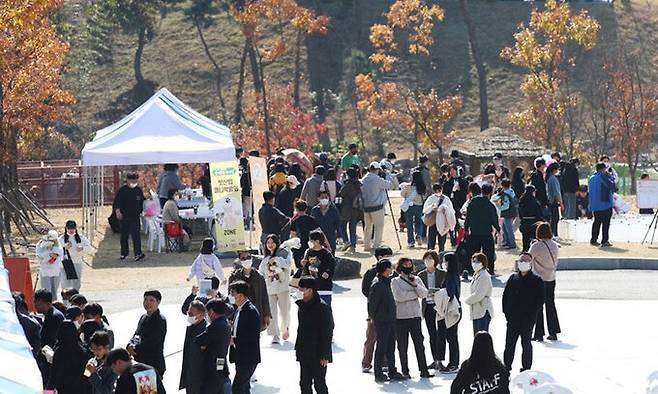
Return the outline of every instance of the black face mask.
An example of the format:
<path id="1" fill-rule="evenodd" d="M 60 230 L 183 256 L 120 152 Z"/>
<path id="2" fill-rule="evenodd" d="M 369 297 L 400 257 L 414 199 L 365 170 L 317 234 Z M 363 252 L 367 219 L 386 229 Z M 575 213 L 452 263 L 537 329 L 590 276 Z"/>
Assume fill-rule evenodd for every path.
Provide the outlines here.
<path id="1" fill-rule="evenodd" d="M 412 274 L 414 270 L 413 267 L 402 267 L 401 269 L 402 273 L 404 273 L 406 275 Z"/>

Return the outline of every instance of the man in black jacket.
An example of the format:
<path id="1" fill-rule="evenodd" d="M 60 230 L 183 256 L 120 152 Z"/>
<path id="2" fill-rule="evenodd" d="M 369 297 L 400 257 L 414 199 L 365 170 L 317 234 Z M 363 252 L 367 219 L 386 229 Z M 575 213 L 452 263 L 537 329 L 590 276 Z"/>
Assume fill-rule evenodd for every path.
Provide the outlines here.
<path id="1" fill-rule="evenodd" d="M 163 351 L 165 337 L 167 332 L 167 323 L 165 317 L 159 312 L 159 306 L 162 299 L 161 293 L 157 290 L 147 290 L 144 294 L 143 306 L 146 312 L 140 319 L 136 330 L 130 342 L 127 347 L 127 351 L 134 357 L 136 361 L 149 365 L 156 369 L 156 370 L 162 378 L 166 369 Z"/>
<path id="2" fill-rule="evenodd" d="M 396 305 L 390 285 L 393 272 L 391 261 L 387 259 L 382 259 L 377 264 L 377 276 L 371 286 L 368 298 L 368 313 L 374 324 L 376 332 L 377 341 L 374 359 L 375 382 L 384 382 L 390 380 L 403 380 L 406 378 L 396 370 L 395 361 L 395 334 L 396 312 Z M 388 376 L 383 373 L 384 358 L 386 360 L 388 371 Z"/>
<path id="3" fill-rule="evenodd" d="M 495 250 L 495 245 L 492 231 L 500 232 L 500 229 L 497 210 L 490 200 L 493 189 L 492 185 L 488 184 L 484 184 L 481 188 L 481 195 L 472 198 L 468 206 L 464 227 L 467 235 L 469 250 L 471 256 L 481 250 L 487 257 L 489 263 L 488 270 L 491 275 L 494 275 Z M 473 189 L 474 195 L 477 184 L 473 183 L 468 187 Z"/>
<path id="4" fill-rule="evenodd" d="M 179 386 L 179 390 L 186 389 L 186 393 L 191 394 L 197 394 L 201 393 L 201 386 L 204 381 L 202 378 L 205 366 L 203 358 L 204 354 L 201 347 L 196 341 L 197 337 L 206 331 L 206 319 L 205 321 L 206 307 L 199 301 L 192 301 L 189 306 L 187 315 L 188 325 L 184 339 L 183 356 L 180 381 Z"/>
<path id="5" fill-rule="evenodd" d="M 546 162 L 543 158 L 539 158 L 534 161 L 535 171 L 532 172 L 529 183 L 535 187 L 535 196 L 539 203 L 545 216 L 546 216 L 548 205 L 548 199 L 546 187 L 545 170 L 546 172 Z"/>
<path id="6" fill-rule="evenodd" d="M 264 203 L 259 210 L 258 215 L 259 220 L 262 230 L 260 241 L 261 243 L 261 249 L 264 250 L 266 238 L 271 234 L 281 235 L 285 225 L 289 223 L 290 219 L 274 206 L 275 202 L 275 194 L 268 190 L 263 193 Z M 281 239 L 281 241 L 285 241 L 285 239 Z"/>
<path id="7" fill-rule="evenodd" d="M 508 370 L 511 370 L 517 341 L 521 337 L 522 353 L 522 371 L 531 369 L 532 363 L 532 352 L 531 335 L 538 311 L 542 308 L 544 301 L 544 284 L 542 279 L 531 271 L 532 256 L 524 251 L 517 261 L 518 272 L 511 275 L 506 284 L 503 295 L 503 311 L 507 320 L 507 326 L 506 341 L 504 353 L 504 363 Z"/>
<path id="8" fill-rule="evenodd" d="M 105 364 L 110 366 L 114 372 L 119 378 L 117 379 L 114 394 L 133 394 L 138 393 L 136 383 L 138 380 L 144 384 L 144 382 L 149 382 L 149 394 L 154 385 L 157 394 L 166 394 L 166 391 L 162 383 L 161 376 L 152 366 L 139 362 L 134 362 L 126 349 L 118 348 L 111 351 L 106 358 Z"/>
<path id="9" fill-rule="evenodd" d="M 229 377 L 229 369 L 227 359 L 227 355 L 231 338 L 231 329 L 225 314 L 229 309 L 228 305 L 219 299 L 212 299 L 207 303 L 206 308 L 208 312 L 208 316 L 211 322 L 203 333 L 196 338 L 195 344 L 200 346 L 203 355 L 201 371 L 201 394 L 219 394 L 230 392 L 231 384 Z"/>
<path id="10" fill-rule="evenodd" d="M 578 158 L 573 158 L 570 162 L 565 164 L 560 178 L 563 197 L 565 216 L 566 219 L 576 219 L 577 210 L 576 207 L 576 193 L 580 185 L 578 167 L 580 163 Z"/>
<path id="11" fill-rule="evenodd" d="M 298 315 L 298 328 L 295 346 L 296 358 L 300 365 L 300 386 L 302 394 L 313 394 L 312 386 L 314 386 L 317 394 L 328 394 L 328 389 L 325 381 L 328 363 L 332 362 L 332 348 L 331 344 L 334 326 L 331 308 L 321 299 L 315 288 L 316 284 L 313 277 L 302 277 L 299 283 L 299 288 L 303 298 L 295 302 L 299 306 Z"/>
<path id="12" fill-rule="evenodd" d="M 246 394 L 250 393 L 250 380 L 258 365 L 261 361 L 260 348 L 260 337 L 261 319 L 257 308 L 253 305 L 249 299 L 249 285 L 243 281 L 238 281 L 230 283 L 229 292 L 234 299 L 237 307 L 233 324 L 232 337 L 232 344 L 229 355 L 230 361 L 236 364 L 236 372 L 232 386 L 232 390 L 233 394 Z"/>
<path id="13" fill-rule="evenodd" d="M 442 184 L 443 189 L 442 194 L 449 197 L 452 203 L 455 213 L 457 219 L 461 218 L 461 214 L 460 210 L 466 201 L 468 190 L 468 183 L 460 173 L 459 167 L 455 164 L 451 164 L 449 172 L 450 178 Z M 459 222 L 457 222 L 455 229 L 450 231 L 451 246 L 455 246 L 457 238 L 456 235 L 459 229 Z"/>
<path id="14" fill-rule="evenodd" d="M 52 306 L 53 297 L 50 291 L 44 289 L 40 289 L 35 292 L 33 299 L 36 312 L 44 315 L 40 335 L 40 347 L 48 346 L 54 350 L 57 337 L 57 333 L 62 323 L 65 319 L 64 315 L 56 308 Z M 43 355 L 39 354 L 37 361 L 41 369 L 44 384 L 47 383 L 50 374 L 51 364 L 47 362 Z"/>
<path id="15" fill-rule="evenodd" d="M 142 189 L 138 185 L 139 174 L 130 172 L 127 176 L 127 184 L 123 186 L 118 190 L 113 203 L 113 209 L 117 218 L 120 222 L 120 238 L 121 252 L 120 259 L 123 260 L 129 255 L 129 249 L 128 238 L 131 237 L 133 242 L 135 261 L 140 261 L 145 257 L 141 249 L 141 235 L 140 231 L 141 221 L 141 214 L 143 209 L 144 197 Z"/>

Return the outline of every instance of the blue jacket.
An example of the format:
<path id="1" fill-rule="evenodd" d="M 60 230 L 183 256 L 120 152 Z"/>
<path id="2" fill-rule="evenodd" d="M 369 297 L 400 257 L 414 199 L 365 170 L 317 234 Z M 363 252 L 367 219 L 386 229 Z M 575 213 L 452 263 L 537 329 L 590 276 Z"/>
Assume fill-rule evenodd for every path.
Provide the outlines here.
<path id="1" fill-rule="evenodd" d="M 589 178 L 589 208 L 592 212 L 599 211 L 604 211 L 613 207 L 613 196 L 615 189 L 615 182 L 610 176 L 603 172 L 597 172 Z"/>

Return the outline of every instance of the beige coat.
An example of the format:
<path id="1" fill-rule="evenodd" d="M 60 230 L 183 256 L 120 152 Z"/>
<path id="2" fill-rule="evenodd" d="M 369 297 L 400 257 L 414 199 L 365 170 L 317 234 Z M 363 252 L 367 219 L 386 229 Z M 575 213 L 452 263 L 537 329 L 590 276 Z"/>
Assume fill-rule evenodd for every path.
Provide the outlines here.
<path id="1" fill-rule="evenodd" d="M 533 265 L 532 269 L 534 273 L 541 277 L 546 282 L 555 281 L 556 273 L 558 267 L 559 251 L 559 246 L 552 240 L 537 240 L 529 247 L 529 252 L 533 257 Z"/>
<path id="2" fill-rule="evenodd" d="M 427 295 L 427 289 L 420 278 L 416 277 L 412 284 L 409 283 L 399 275 L 391 280 L 391 288 L 396 304 L 396 319 L 408 319 L 421 317 L 421 306 L 419 300 L 425 298 Z"/>
<path id="3" fill-rule="evenodd" d="M 460 318 L 460 306 L 455 296 L 451 301 L 446 289 L 442 289 L 434 294 L 435 309 L 437 313 L 436 318 L 437 321 L 444 320 L 447 328 L 451 327 L 458 323 Z"/>
<path id="4" fill-rule="evenodd" d="M 486 310 L 492 319 L 494 315 L 493 310 L 493 304 L 491 299 L 492 289 L 493 288 L 490 274 L 486 269 L 482 269 L 474 274 L 470 287 L 471 293 L 472 294 L 463 301 L 470 306 L 471 321 L 485 317 Z"/>

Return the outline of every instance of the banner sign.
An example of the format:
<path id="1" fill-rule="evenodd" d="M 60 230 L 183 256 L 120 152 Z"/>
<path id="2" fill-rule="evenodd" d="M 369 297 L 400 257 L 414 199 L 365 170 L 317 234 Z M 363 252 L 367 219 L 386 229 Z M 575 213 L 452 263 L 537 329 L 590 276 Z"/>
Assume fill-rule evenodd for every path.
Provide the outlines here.
<path id="1" fill-rule="evenodd" d="M 217 249 L 221 252 L 245 250 L 245 237 L 242 207 L 240 186 L 237 161 L 232 160 L 220 162 L 210 163 L 211 183 L 213 200 L 213 210 L 215 214 L 215 221 L 216 241 Z"/>

